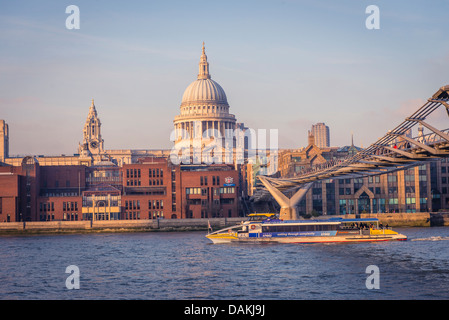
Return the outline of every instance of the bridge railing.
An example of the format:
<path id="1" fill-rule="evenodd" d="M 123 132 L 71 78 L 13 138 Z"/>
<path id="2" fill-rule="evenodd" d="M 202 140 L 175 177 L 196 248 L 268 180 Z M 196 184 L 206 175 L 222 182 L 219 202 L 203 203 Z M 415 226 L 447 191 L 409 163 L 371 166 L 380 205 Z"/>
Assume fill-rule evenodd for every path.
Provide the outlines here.
<path id="1" fill-rule="evenodd" d="M 449 129 L 439 130 L 424 121 L 431 114 L 440 107 L 444 106 L 449 116 L 449 86 L 443 86 L 427 102 L 395 128 L 390 130 L 373 144 L 354 155 L 320 164 L 313 165 L 309 168 L 305 168 L 290 178 L 266 178 L 275 187 L 283 189 L 298 187 L 305 183 L 326 179 L 330 177 L 335 178 L 341 176 L 361 177 L 372 174 L 381 174 L 414 166 L 426 160 L 443 156 L 449 156 Z M 411 130 L 417 123 L 429 129 L 431 133 L 412 138 L 410 136 Z"/>

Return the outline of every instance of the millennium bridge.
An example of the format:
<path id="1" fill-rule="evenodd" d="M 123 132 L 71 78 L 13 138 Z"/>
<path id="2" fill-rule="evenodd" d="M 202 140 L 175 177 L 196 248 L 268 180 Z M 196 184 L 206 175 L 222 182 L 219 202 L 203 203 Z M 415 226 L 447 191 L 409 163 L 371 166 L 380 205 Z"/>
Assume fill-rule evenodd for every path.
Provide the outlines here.
<path id="1" fill-rule="evenodd" d="M 298 219 L 296 206 L 303 198 L 314 182 L 327 179 L 350 178 L 358 178 L 383 174 L 413 167 L 428 161 L 434 161 L 435 159 L 449 156 L 449 129 L 440 130 L 427 121 L 430 115 L 439 109 L 444 107 L 449 117 L 449 84 L 442 87 L 416 111 L 396 127 L 388 132 L 374 143 L 367 148 L 350 157 L 340 160 L 334 160 L 302 170 L 295 177 L 287 178 L 275 178 L 264 176 L 258 176 L 264 187 L 258 190 L 252 198 L 256 201 L 270 193 L 280 206 L 280 218 L 285 220 Z M 408 134 L 413 126 L 417 125 L 427 128 L 430 133 L 426 134 L 421 134 L 413 138 Z"/>

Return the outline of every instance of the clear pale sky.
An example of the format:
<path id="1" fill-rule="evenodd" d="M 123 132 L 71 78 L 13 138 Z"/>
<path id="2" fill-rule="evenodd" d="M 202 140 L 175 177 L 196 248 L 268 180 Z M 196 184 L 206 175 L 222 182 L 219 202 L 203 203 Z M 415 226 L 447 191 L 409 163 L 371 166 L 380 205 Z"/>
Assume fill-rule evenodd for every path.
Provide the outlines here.
<path id="1" fill-rule="evenodd" d="M 10 128 L 10 154 L 72 154 L 76 152 L 90 104 L 93 98 L 102 123 L 102 134 L 106 149 L 144 149 L 171 148 L 169 137 L 185 88 L 196 79 L 202 42 L 205 41 L 212 79 L 218 82 L 226 92 L 231 112 L 247 126 L 256 129 L 279 129 L 279 147 L 298 148 L 307 145 L 307 132 L 315 122 L 323 122 L 330 127 L 332 146 L 350 145 L 352 131 L 356 145 L 367 147 L 417 109 L 441 86 L 449 84 L 448 1 L 366 1 L 360 0 L 274 1 L 78 1 L 25 1 L 1 1 L 0 6 L 0 119 L 6 120 Z M 380 30 L 369 30 L 365 27 L 366 7 L 373 4 L 380 8 Z M 65 25 L 66 7 L 72 4 L 80 8 L 80 30 L 68 30 Z"/>

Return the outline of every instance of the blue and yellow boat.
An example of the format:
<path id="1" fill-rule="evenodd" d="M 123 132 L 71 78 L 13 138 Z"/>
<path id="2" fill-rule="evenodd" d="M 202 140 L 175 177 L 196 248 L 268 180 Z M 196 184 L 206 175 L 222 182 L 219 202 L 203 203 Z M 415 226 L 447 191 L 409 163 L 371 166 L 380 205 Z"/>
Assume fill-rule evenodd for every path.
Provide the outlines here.
<path id="1" fill-rule="evenodd" d="M 386 226 L 382 226 L 377 218 L 353 219 L 336 218 L 309 220 L 281 220 L 274 214 L 250 214 L 248 220 L 238 225 L 226 228 L 213 232 L 207 234 L 206 237 L 214 243 L 247 242 L 266 242 L 289 243 L 321 243 L 344 242 L 357 242 L 403 240 L 407 240 L 406 236 L 397 232 Z"/>

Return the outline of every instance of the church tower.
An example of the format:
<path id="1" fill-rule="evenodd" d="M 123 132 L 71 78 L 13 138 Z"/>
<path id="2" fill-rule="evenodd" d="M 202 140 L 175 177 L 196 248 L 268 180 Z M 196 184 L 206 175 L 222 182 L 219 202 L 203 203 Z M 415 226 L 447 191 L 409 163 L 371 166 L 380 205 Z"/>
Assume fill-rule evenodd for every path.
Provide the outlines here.
<path id="1" fill-rule="evenodd" d="M 96 109 L 94 103 L 93 98 L 86 121 L 83 132 L 83 142 L 81 146 L 80 144 L 79 151 L 80 154 L 82 151 L 86 152 L 86 148 L 93 155 L 99 155 L 103 153 L 104 149 L 104 141 L 101 137 L 101 123 L 98 117 Z"/>

